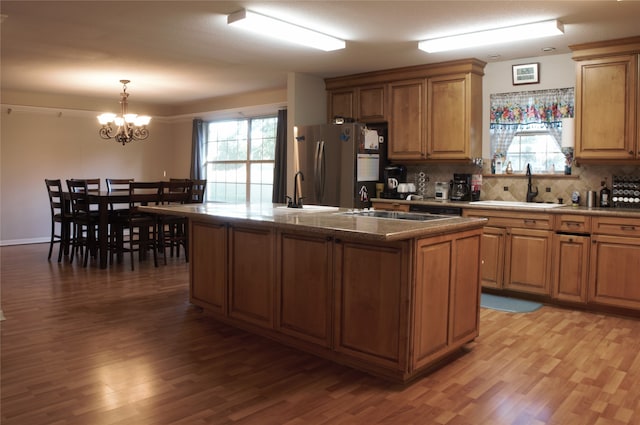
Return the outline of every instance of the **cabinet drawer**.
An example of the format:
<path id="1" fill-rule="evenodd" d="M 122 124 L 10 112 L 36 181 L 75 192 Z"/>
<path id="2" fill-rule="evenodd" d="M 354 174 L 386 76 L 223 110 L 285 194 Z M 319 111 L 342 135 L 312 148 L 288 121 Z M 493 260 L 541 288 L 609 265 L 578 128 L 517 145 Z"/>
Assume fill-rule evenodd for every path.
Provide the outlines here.
<path id="1" fill-rule="evenodd" d="M 598 216 L 593 218 L 592 228 L 594 234 L 604 234 L 624 236 L 640 237 L 640 219 L 619 217 L 603 216 Z"/>
<path id="2" fill-rule="evenodd" d="M 534 229 L 549 230 L 553 229 L 553 218 L 550 214 L 538 213 L 529 213 L 507 212 L 492 210 L 469 209 L 464 211 L 463 215 L 466 217 L 483 217 L 488 219 L 487 226 L 500 227 L 519 228 Z"/>
<path id="3" fill-rule="evenodd" d="M 555 221 L 555 225 L 556 231 L 560 232 L 581 233 L 590 233 L 591 229 L 591 218 L 587 216 L 580 215 L 566 214 L 557 215 Z"/>

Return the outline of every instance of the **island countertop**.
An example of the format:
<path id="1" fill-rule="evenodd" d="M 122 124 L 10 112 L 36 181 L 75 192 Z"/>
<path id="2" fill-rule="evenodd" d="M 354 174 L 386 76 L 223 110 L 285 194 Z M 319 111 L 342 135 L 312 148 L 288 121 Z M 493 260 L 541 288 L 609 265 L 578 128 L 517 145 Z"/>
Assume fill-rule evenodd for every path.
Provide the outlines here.
<path id="1" fill-rule="evenodd" d="M 465 218 L 451 215 L 439 220 L 420 221 L 366 217 L 344 214 L 350 210 L 344 208 L 312 206 L 307 209 L 288 208 L 281 204 L 246 204 L 204 203 L 166 206 L 152 206 L 140 207 L 141 211 L 183 216 L 199 221 L 223 222 L 245 222 L 258 223 L 286 229 L 325 234 L 335 237 L 349 237 L 374 241 L 395 241 L 429 236 L 478 228 L 484 226 L 487 220 L 482 218 Z"/>

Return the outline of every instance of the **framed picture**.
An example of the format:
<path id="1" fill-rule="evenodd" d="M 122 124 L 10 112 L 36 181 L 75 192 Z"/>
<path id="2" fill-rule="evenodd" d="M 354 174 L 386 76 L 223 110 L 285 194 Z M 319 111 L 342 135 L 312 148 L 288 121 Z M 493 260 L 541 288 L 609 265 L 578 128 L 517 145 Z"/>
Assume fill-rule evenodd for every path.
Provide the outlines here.
<path id="1" fill-rule="evenodd" d="M 513 85 L 531 84 L 535 84 L 540 82 L 539 75 L 539 63 L 532 63 L 528 64 L 512 65 L 512 73 Z"/>

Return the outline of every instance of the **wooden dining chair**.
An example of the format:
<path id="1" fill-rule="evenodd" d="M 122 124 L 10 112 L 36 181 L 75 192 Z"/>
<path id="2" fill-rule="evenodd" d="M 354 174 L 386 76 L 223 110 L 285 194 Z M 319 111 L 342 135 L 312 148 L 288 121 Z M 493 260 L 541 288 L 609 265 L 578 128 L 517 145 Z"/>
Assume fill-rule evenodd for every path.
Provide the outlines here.
<path id="1" fill-rule="evenodd" d="M 117 258 L 119 263 L 122 259 L 123 255 L 126 251 L 124 246 L 125 230 L 128 226 L 128 216 L 129 203 L 119 203 L 109 202 L 109 209 L 108 217 L 109 229 L 109 260 L 112 265 L 114 261 L 114 254 Z M 129 184 L 134 181 L 134 178 L 105 178 L 107 188 L 107 192 L 124 192 L 128 193 L 129 189 Z"/>
<path id="2" fill-rule="evenodd" d="M 61 262 L 63 254 L 69 252 L 71 237 L 71 228 L 73 221 L 72 214 L 66 200 L 64 199 L 62 183 L 60 179 L 44 179 L 48 194 L 51 213 L 51 233 L 48 257 L 50 261 L 54 244 L 59 244 L 58 258 L 58 262 Z M 59 230 L 56 232 L 56 224 L 58 224 Z"/>
<path id="3" fill-rule="evenodd" d="M 159 247 L 163 253 L 164 264 L 167 265 L 167 247 L 169 248 L 171 257 L 175 254 L 179 258 L 180 246 L 184 248 L 185 259 L 188 263 L 188 218 L 179 216 L 162 214 L 158 216 L 158 232 Z M 162 187 L 160 200 L 162 205 L 174 205 L 187 204 L 192 201 L 192 192 L 193 184 L 191 180 L 187 179 L 174 179 L 167 182 L 163 182 Z"/>
<path id="4" fill-rule="evenodd" d="M 204 201 L 207 179 L 198 179 L 176 178 L 171 178 L 170 182 L 188 181 L 192 182 L 192 198 L 190 203 L 201 203 Z"/>
<path id="5" fill-rule="evenodd" d="M 158 181 L 150 182 L 138 182 L 134 181 L 129 183 L 129 207 L 126 221 L 128 230 L 128 234 L 124 244 L 128 245 L 128 249 L 130 253 L 131 266 L 131 270 L 134 270 L 134 253 L 137 252 L 139 261 L 143 260 L 150 249 L 153 253 L 154 265 L 158 267 L 157 256 L 157 251 L 159 247 L 158 238 L 158 222 L 157 215 L 140 211 L 139 207 L 145 205 L 156 205 L 160 203 L 160 195 L 162 188 L 162 182 Z"/>
<path id="6" fill-rule="evenodd" d="M 192 198 L 191 203 L 203 203 L 204 201 L 206 190 L 206 186 L 207 182 L 206 179 L 196 179 L 192 181 Z"/>
<path id="7" fill-rule="evenodd" d="M 99 217 L 97 211 L 92 211 L 90 202 L 88 196 L 89 189 L 86 181 L 78 179 L 66 180 L 71 204 L 71 209 L 73 224 L 73 228 L 71 240 L 71 244 L 70 263 L 72 263 L 75 255 L 78 254 L 82 260 L 83 267 L 87 266 L 89 256 L 96 257 L 98 246 L 97 231 L 99 223 Z"/>
<path id="8" fill-rule="evenodd" d="M 87 185 L 87 189 L 90 191 L 100 191 L 101 189 L 101 179 L 99 178 L 92 178 L 88 179 L 83 179 L 86 181 Z"/>

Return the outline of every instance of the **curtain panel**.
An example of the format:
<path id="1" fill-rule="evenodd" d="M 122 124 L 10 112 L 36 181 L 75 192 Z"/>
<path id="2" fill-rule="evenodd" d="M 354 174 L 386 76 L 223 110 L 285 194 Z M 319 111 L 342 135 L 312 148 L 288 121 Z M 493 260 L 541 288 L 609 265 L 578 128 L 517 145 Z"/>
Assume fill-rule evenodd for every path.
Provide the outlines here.
<path id="1" fill-rule="evenodd" d="M 190 172 L 190 179 L 195 180 L 206 179 L 206 175 L 205 164 L 206 156 L 204 151 L 206 147 L 207 137 L 207 124 L 200 119 L 193 119 L 192 136 L 192 154 Z"/>
<path id="2" fill-rule="evenodd" d="M 574 116 L 574 109 L 575 89 L 571 88 L 565 88 L 531 91 L 494 94 L 490 94 L 490 141 L 492 158 L 504 157 L 514 137 L 518 132 L 537 129 L 549 131 L 560 147 L 561 146 L 562 118 L 570 118 Z"/>
<path id="3" fill-rule="evenodd" d="M 274 172 L 273 181 L 272 202 L 277 203 L 286 203 L 286 180 L 287 148 L 287 109 L 278 110 L 275 153 Z"/>

